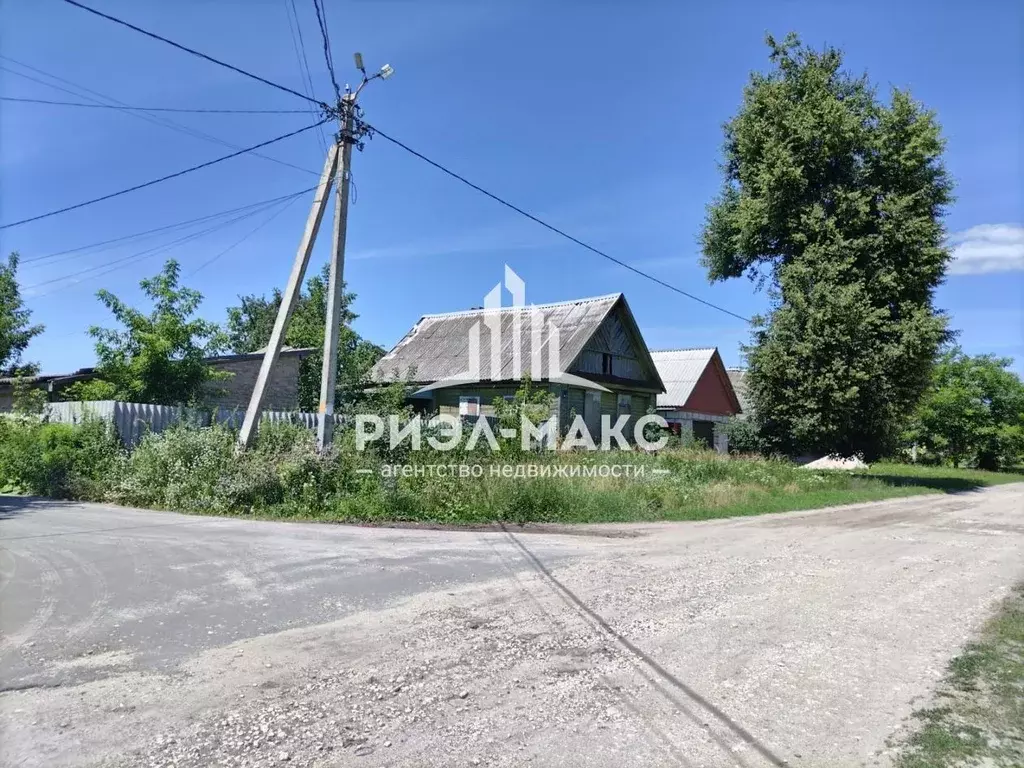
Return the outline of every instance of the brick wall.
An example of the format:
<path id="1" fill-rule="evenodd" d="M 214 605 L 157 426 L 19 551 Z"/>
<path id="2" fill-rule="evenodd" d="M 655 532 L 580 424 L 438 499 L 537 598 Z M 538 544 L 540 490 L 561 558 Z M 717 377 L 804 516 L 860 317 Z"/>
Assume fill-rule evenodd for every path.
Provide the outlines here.
<path id="1" fill-rule="evenodd" d="M 263 358 L 263 354 L 253 354 L 210 361 L 210 367 L 233 375 L 226 379 L 210 382 L 207 386 L 209 404 L 233 408 L 246 408 L 252 395 Z M 303 355 L 282 352 L 278 359 L 270 379 L 263 405 L 266 410 L 297 410 L 299 405 L 298 400 L 299 368 Z"/>

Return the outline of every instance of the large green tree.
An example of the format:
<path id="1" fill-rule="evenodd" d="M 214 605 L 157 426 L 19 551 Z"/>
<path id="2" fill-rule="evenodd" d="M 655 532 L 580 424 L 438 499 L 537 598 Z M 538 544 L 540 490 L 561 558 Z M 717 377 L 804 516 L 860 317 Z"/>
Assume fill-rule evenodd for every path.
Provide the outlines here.
<path id="1" fill-rule="evenodd" d="M 321 272 L 308 279 L 299 297 L 286 334 L 285 344 L 295 348 L 313 348 L 316 352 L 303 359 L 300 369 L 299 404 L 301 409 L 315 411 L 318 407 L 323 354 L 324 326 L 327 307 L 327 288 L 329 269 L 326 264 Z M 336 406 L 342 407 L 359 399 L 364 388 L 368 371 L 384 353 L 384 349 L 362 338 L 350 326 L 357 317 L 351 309 L 356 294 L 343 292 L 341 303 L 341 328 L 337 366 Z M 232 351 L 240 354 L 254 351 L 267 346 L 282 298 L 281 291 L 276 288 L 270 296 L 254 295 L 241 296 L 239 305 L 228 309 L 228 337 Z"/>
<path id="2" fill-rule="evenodd" d="M 772 307 L 766 317 L 756 318 L 752 342 L 747 348 L 749 390 L 758 427 L 771 448 L 791 453 L 864 453 L 869 459 L 890 450 L 929 381 L 929 373 L 940 346 L 948 340 L 947 319 L 933 307 L 933 294 L 950 260 L 941 220 L 953 187 L 942 161 L 944 143 L 935 116 L 898 88 L 884 104 L 866 78 L 843 71 L 838 49 L 811 50 L 791 34 L 781 43 L 768 36 L 772 69 L 752 75 L 738 113 L 725 125 L 724 189 L 709 207 L 702 235 L 703 261 L 713 282 L 746 275 L 768 289 Z"/>
<path id="3" fill-rule="evenodd" d="M 1013 360 L 990 355 L 968 356 L 957 347 L 945 353 L 935 367 L 930 385 L 918 407 L 906 436 L 907 440 L 925 451 L 927 457 L 951 463 L 955 466 L 970 462 L 984 469 L 997 469 L 1018 464 L 1024 459 L 1024 385 L 1019 376 L 1008 369 Z"/>
<path id="4" fill-rule="evenodd" d="M 140 287 L 153 306 L 148 313 L 130 306 L 107 290 L 98 291 L 97 296 L 110 311 L 121 327 L 112 329 L 93 326 L 88 332 L 96 340 L 97 366 L 95 379 L 73 385 L 63 393 L 67 399 L 115 399 L 132 402 L 163 404 L 200 404 L 207 391 L 207 384 L 221 377 L 204 362 L 204 358 L 217 354 L 226 347 L 227 337 L 217 324 L 194 317 L 203 297 L 199 291 L 179 285 L 180 267 L 176 261 L 169 260 L 159 275 L 140 281 Z"/>
<path id="5" fill-rule="evenodd" d="M 30 341 L 44 331 L 44 325 L 30 325 L 31 311 L 25 307 L 17 281 L 17 270 L 19 262 L 19 254 L 13 251 L 8 257 L 6 263 L 0 262 L 0 375 L 7 376 L 34 372 L 34 367 L 23 363 L 22 356 Z"/>

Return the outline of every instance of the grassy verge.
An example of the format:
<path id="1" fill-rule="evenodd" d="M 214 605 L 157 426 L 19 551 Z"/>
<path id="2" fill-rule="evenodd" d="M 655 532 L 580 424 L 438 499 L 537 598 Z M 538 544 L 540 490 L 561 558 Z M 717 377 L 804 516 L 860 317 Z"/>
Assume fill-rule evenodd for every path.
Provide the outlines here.
<path id="1" fill-rule="evenodd" d="M 587 489 L 581 504 L 564 508 L 556 514 L 560 522 L 610 522 L 662 520 L 702 520 L 814 509 L 919 495 L 967 491 L 1000 484 L 1024 481 L 1024 474 L 997 473 L 976 470 L 889 464 L 878 464 L 863 472 L 809 471 L 787 463 L 755 459 L 702 457 L 689 454 L 670 474 L 655 484 L 656 490 L 596 482 Z M 692 465 L 704 461 L 718 462 L 729 467 L 721 476 L 702 482 Z"/>
<path id="2" fill-rule="evenodd" d="M 1019 585 L 985 627 L 979 640 L 967 646 L 963 653 L 951 662 L 947 675 L 937 690 L 934 706 L 916 712 L 917 728 L 905 742 L 899 746 L 895 764 L 896 768 L 958 768 L 962 766 L 984 766 L 1014 768 L 1024 765 L 1024 585 Z"/>
<path id="3" fill-rule="evenodd" d="M 491 475 L 489 460 L 480 462 L 486 472 L 482 478 L 403 477 L 381 480 L 377 466 L 351 483 L 350 468 L 342 479 L 330 477 L 337 468 L 322 462 L 287 468 L 277 477 L 263 478 L 264 490 L 253 494 L 251 474 L 246 474 L 241 494 L 230 491 L 238 482 L 222 477 L 207 489 L 203 487 L 201 473 L 190 475 L 187 489 L 159 480 L 123 483 L 114 489 L 112 498 L 123 503 L 197 513 L 236 514 L 265 519 L 289 519 L 371 524 L 410 523 L 453 525 L 479 525 L 500 521 L 514 523 L 596 523 L 703 520 L 812 509 L 925 494 L 941 494 L 1024 480 L 1024 476 L 937 468 L 925 469 L 900 465 L 873 468 L 873 472 L 809 471 L 785 462 L 723 457 L 704 452 L 682 451 L 647 457 L 630 455 L 618 461 L 647 467 L 646 477 L 508 477 Z M 608 465 L 609 457 L 574 455 L 510 459 L 516 465 L 571 467 Z"/>
<path id="4" fill-rule="evenodd" d="M 887 463 L 876 463 L 862 473 L 866 476 L 876 478 L 892 485 L 926 486 L 938 490 L 950 492 L 973 490 L 980 487 L 1024 481 L 1024 475 L 1020 471 L 994 472 L 972 469 Z"/>
<path id="5" fill-rule="evenodd" d="M 588 453 L 455 450 L 357 451 L 348 432 L 328 455 L 317 453 L 309 430 L 289 425 L 264 425 L 253 449 L 238 456 L 233 432 L 224 427 L 200 428 L 182 426 L 147 436 L 129 452 L 119 445 L 107 425 L 94 421 L 75 426 L 26 420 L 0 420 L 0 487 L 9 486 L 31 494 L 100 501 L 194 513 L 378 523 L 484 524 L 496 521 L 569 523 L 708 519 L 823 507 L 925 493 L 963 491 L 1003 482 L 1024 481 L 1024 475 L 879 463 L 866 472 L 809 470 L 784 461 L 723 456 L 705 450 L 679 448 L 652 455 L 639 452 Z"/>

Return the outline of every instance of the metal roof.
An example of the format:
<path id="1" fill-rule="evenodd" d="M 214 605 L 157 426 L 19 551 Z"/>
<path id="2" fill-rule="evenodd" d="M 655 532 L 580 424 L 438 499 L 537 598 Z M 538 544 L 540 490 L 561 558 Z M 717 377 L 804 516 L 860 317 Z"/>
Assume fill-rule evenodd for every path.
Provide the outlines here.
<path id="1" fill-rule="evenodd" d="M 652 351 L 651 355 L 667 391 L 657 396 L 657 406 L 681 408 L 685 406 L 699 378 L 718 350 L 714 347 L 708 348 Z"/>
<path id="2" fill-rule="evenodd" d="M 20 380 L 26 384 L 41 385 L 52 381 L 63 383 L 67 380 L 77 380 L 93 378 L 96 374 L 96 367 L 84 367 L 70 373 L 43 374 L 21 377 Z M 236 361 L 262 359 L 266 350 L 265 346 L 260 349 L 250 353 L 231 354 L 207 357 L 203 359 L 204 363 L 213 364 Z M 304 357 L 315 352 L 317 348 L 297 348 L 283 345 L 279 356 L 299 356 Z M 2 386 L 13 385 L 20 377 L 1 376 L 0 382 Z"/>
<path id="3" fill-rule="evenodd" d="M 748 390 L 746 380 L 747 370 L 738 368 L 728 368 L 727 374 L 735 392 L 743 413 L 750 413 Z"/>
<path id="4" fill-rule="evenodd" d="M 0 376 L 0 385 L 12 385 L 19 381 L 25 384 L 31 384 L 44 383 L 55 378 L 62 376 L 64 374 L 40 374 L 36 375 L 12 376 Z"/>
<path id="5" fill-rule="evenodd" d="M 552 336 L 551 327 L 557 328 L 558 344 L 558 363 L 563 370 L 567 369 L 606 317 L 623 297 L 621 293 L 550 304 L 472 310 L 423 316 L 401 341 L 374 366 L 370 375 L 379 382 L 409 376 L 415 382 L 433 382 L 461 377 L 470 369 L 470 340 L 473 327 L 479 323 L 479 380 L 514 380 L 527 373 L 534 379 L 549 378 L 551 362 L 549 348 Z M 500 350 L 495 350 L 498 365 L 492 365 L 491 325 L 500 324 Z M 540 338 L 541 370 L 532 370 L 534 325 Z M 516 337 L 519 341 L 520 363 L 519 373 L 515 373 L 514 348 Z"/>
<path id="6" fill-rule="evenodd" d="M 257 359 L 262 359 L 265 355 L 267 348 L 266 344 L 262 347 L 249 353 L 234 353 L 222 355 L 211 356 L 203 359 L 203 363 L 212 364 L 237 361 L 247 361 Z M 312 354 L 317 351 L 317 348 L 311 347 L 294 347 L 283 344 L 279 353 L 279 357 L 289 357 L 293 356 L 304 357 Z"/>

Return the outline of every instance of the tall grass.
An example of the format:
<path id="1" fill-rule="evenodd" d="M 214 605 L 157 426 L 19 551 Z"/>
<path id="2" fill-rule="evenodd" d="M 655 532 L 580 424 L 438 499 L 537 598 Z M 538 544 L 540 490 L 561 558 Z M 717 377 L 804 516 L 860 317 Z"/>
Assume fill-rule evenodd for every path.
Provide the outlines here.
<path id="1" fill-rule="evenodd" d="M 262 425 L 253 449 L 239 455 L 235 451 L 235 433 L 225 426 L 199 427 L 183 425 L 144 438 L 131 452 L 121 449 L 109 428 L 96 421 L 74 426 L 24 419 L 0 419 L 0 485 L 40 495 L 113 501 L 130 505 L 188 512 L 375 522 L 404 521 L 471 524 L 504 521 L 514 523 L 697 519 L 787 510 L 986 484 L 1004 477 L 972 471 L 969 478 L 944 478 L 912 468 L 902 473 L 892 464 L 876 475 L 807 470 L 785 461 L 752 457 L 729 457 L 689 446 L 652 454 L 630 451 L 606 453 L 432 451 L 378 454 L 356 451 L 350 434 L 341 433 L 334 449 L 325 455 L 317 453 L 311 432 L 295 425 Z M 400 458 L 420 466 L 462 464 L 480 467 L 477 477 L 411 471 L 393 476 L 385 470 Z M 571 468 L 600 468 L 631 466 L 628 476 L 571 475 Z M 534 466 L 536 476 L 501 472 L 501 466 Z"/>

